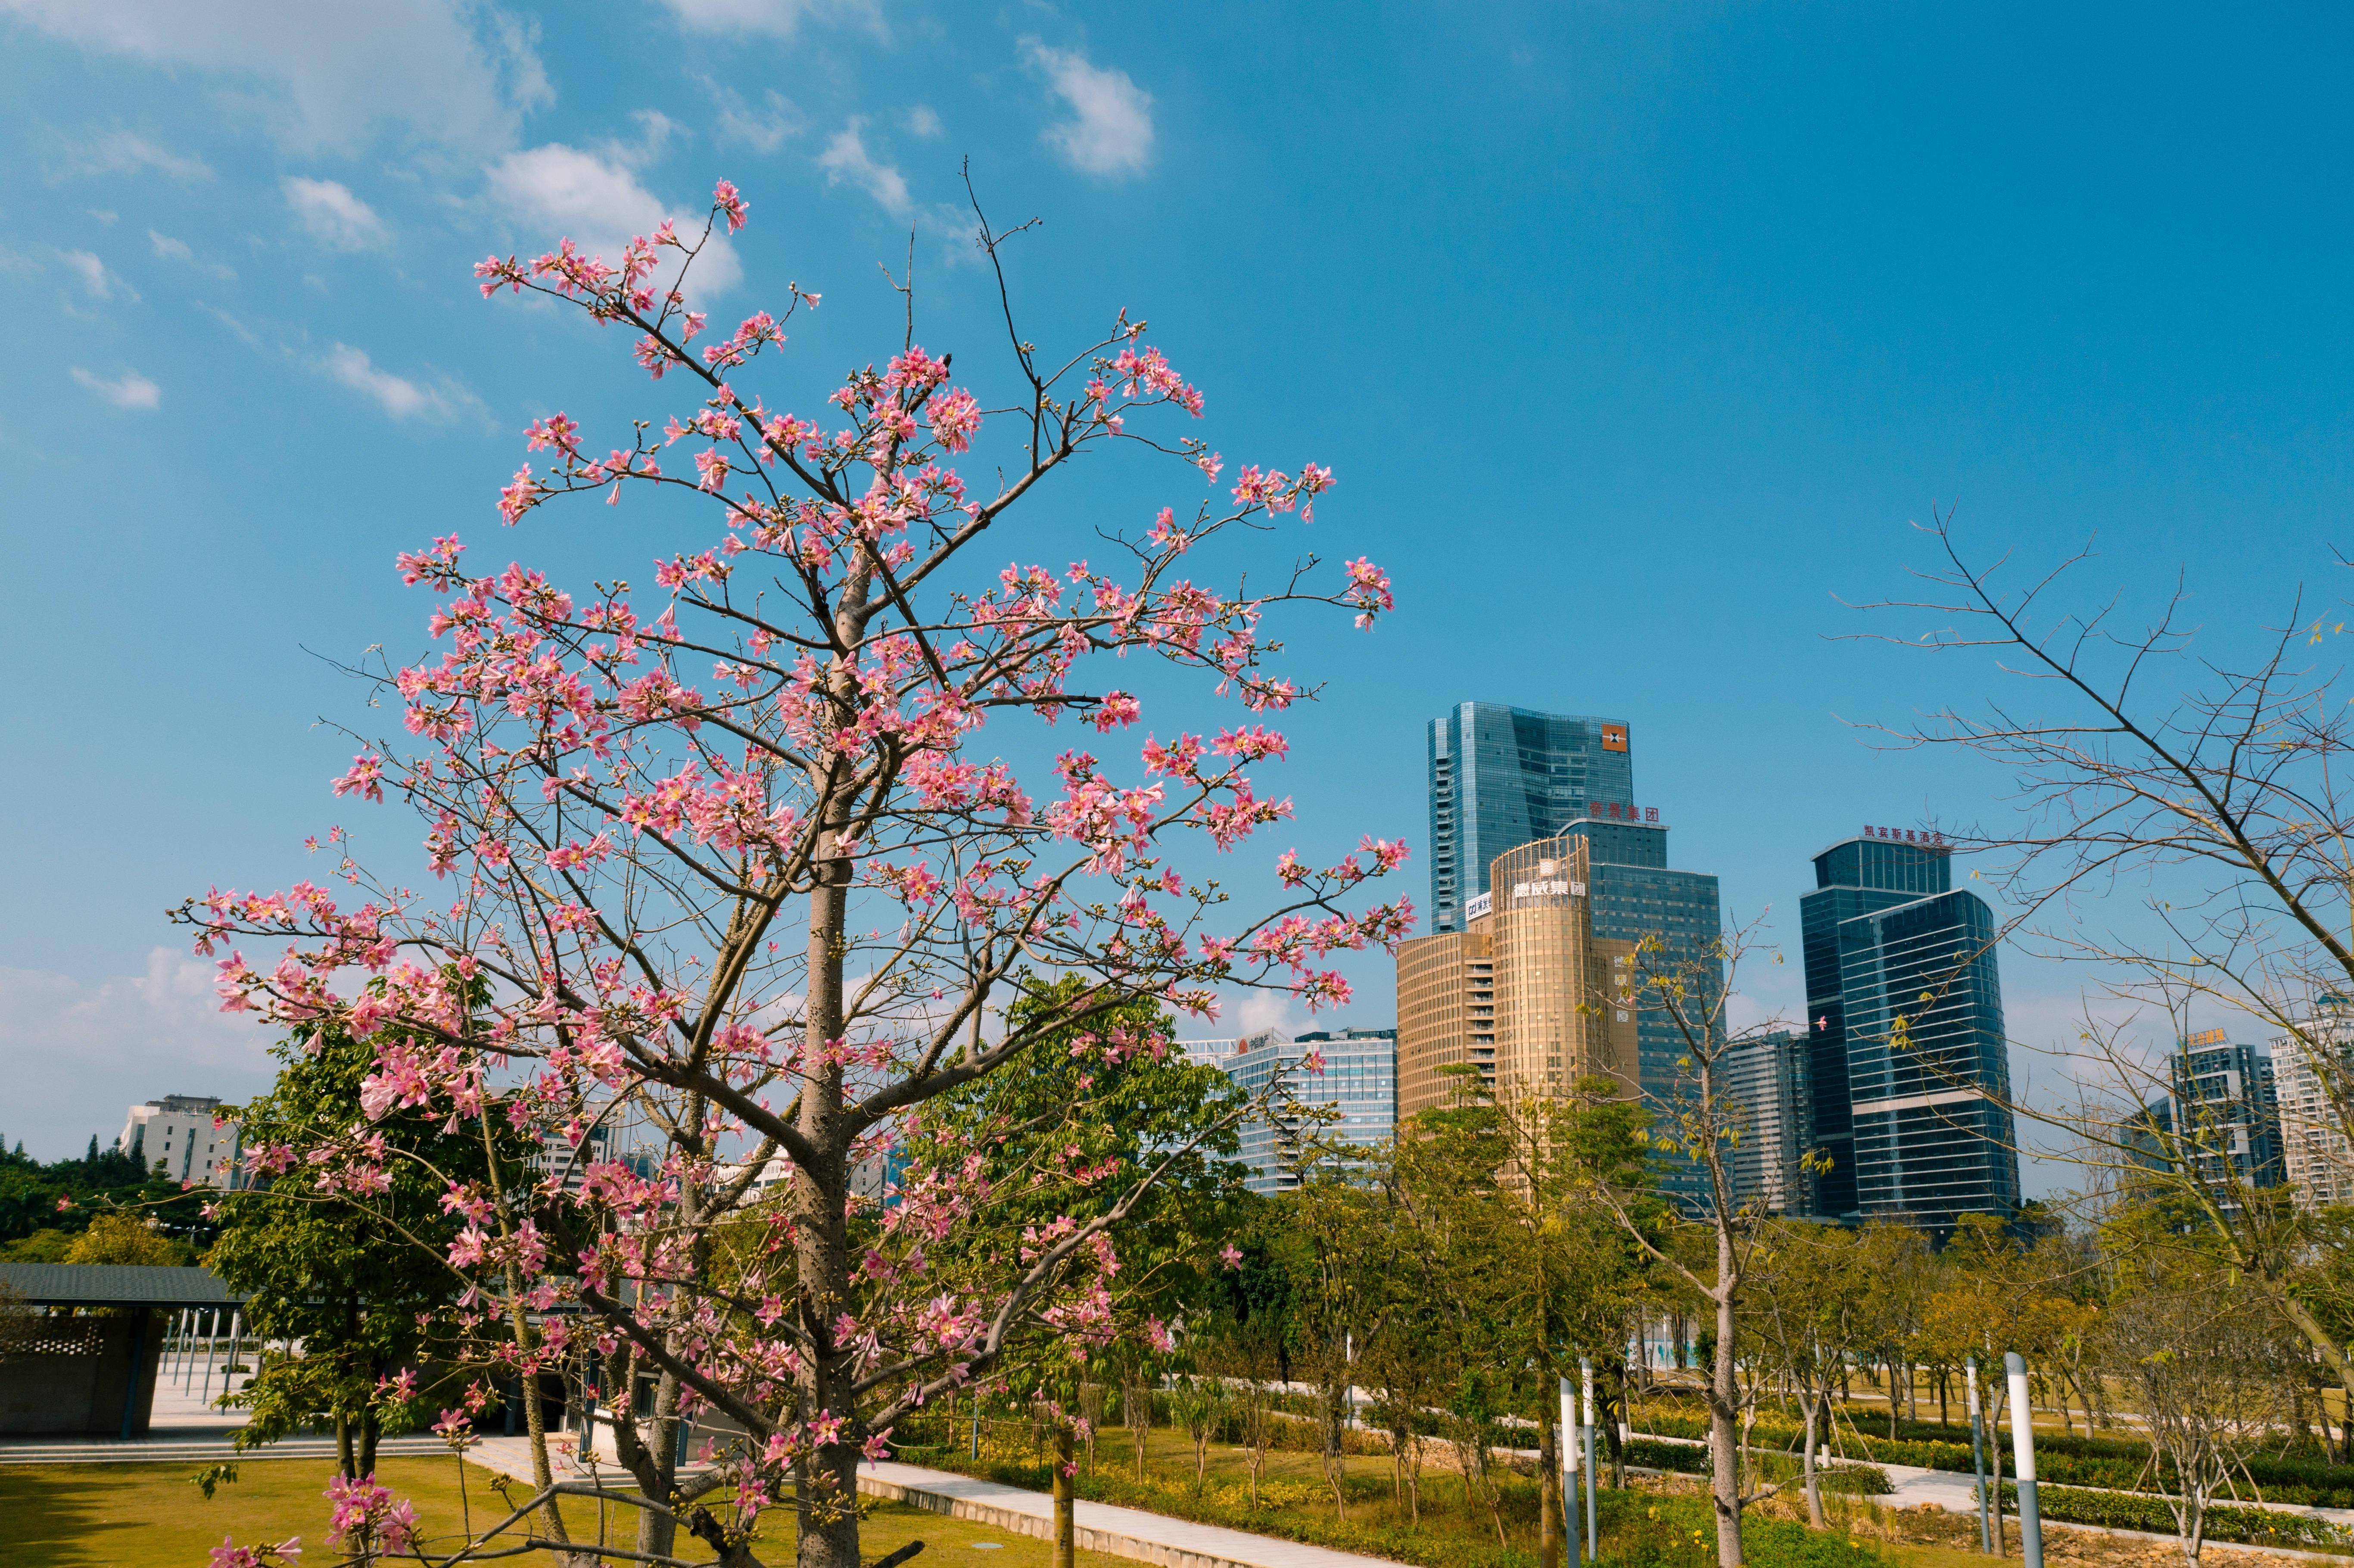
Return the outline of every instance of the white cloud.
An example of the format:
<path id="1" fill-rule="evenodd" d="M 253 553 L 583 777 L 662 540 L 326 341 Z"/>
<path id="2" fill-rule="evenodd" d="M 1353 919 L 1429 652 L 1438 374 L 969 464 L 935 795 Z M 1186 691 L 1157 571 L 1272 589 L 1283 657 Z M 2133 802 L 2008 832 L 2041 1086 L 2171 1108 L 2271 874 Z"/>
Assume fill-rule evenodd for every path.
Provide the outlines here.
<path id="1" fill-rule="evenodd" d="M 462 149 L 511 144 L 523 111 L 553 100 L 531 26 L 472 0 L 373 0 L 324 12 L 311 0 L 217 0 L 201 5 L 186 0 L 0 0 L 0 10 L 68 43 L 167 68 L 189 67 L 231 78 L 283 143 L 301 150 L 353 150 L 381 123 L 397 124 L 420 140 Z"/>
<path id="2" fill-rule="evenodd" d="M 197 156 L 170 151 L 134 132 L 118 130 L 86 142 L 68 144 L 64 163 L 67 172 L 88 175 L 154 171 L 185 181 L 211 178 L 214 171 Z M 114 213 L 101 214 L 101 221 L 114 222 Z M 6 7 L 10 0 L 0 0 L 0 10 Z"/>
<path id="3" fill-rule="evenodd" d="M 313 237 L 335 249 L 348 250 L 373 249 L 389 238 L 381 218 L 369 206 L 339 182 L 291 176 L 281 181 L 281 188 L 291 207 Z"/>
<path id="4" fill-rule="evenodd" d="M 268 1087 L 274 1075 L 268 1033 L 249 1015 L 219 1012 L 211 965 L 159 947 L 148 953 L 144 973 L 89 982 L 48 971 L 0 968 L 0 1078 L 10 1087 L 1 1132 L 37 1158 L 55 1159 L 80 1154 L 94 1133 L 106 1147 L 122 1129 L 129 1105 L 172 1093 L 216 1096 L 235 1103 Z"/>
<path id="5" fill-rule="evenodd" d="M 509 154 L 487 169 L 488 198 L 528 237 L 524 243 L 534 252 L 553 248 L 559 238 L 570 237 L 584 249 L 617 263 L 631 237 L 650 234 L 666 217 L 675 222 L 680 236 L 690 240 L 703 230 L 704 212 L 673 208 L 647 190 L 630 169 L 610 157 L 557 143 Z M 741 279 L 740 262 L 724 237 L 724 223 L 695 262 L 691 281 L 705 295 L 724 292 Z"/>
<path id="6" fill-rule="evenodd" d="M 122 298 L 135 303 L 141 297 L 120 275 L 111 271 L 99 257 L 88 251 L 67 250 L 59 252 L 60 259 L 81 281 L 85 291 L 93 299 L 104 301 Z"/>
<path id="7" fill-rule="evenodd" d="M 692 31 L 749 34 L 791 37 L 804 18 L 827 21 L 842 18 L 863 22 L 878 36 L 885 31 L 880 0 L 663 0 L 682 26 Z"/>
<path id="8" fill-rule="evenodd" d="M 70 373 L 74 380 L 116 408 L 128 410 L 154 410 L 160 405 L 160 388 L 158 384 L 135 371 L 126 369 L 120 377 L 111 381 L 76 366 Z"/>
<path id="9" fill-rule="evenodd" d="M 800 133 L 806 126 L 805 115 L 789 100 L 772 89 L 766 92 L 760 108 L 751 108 L 734 90 L 714 83 L 715 94 L 719 105 L 718 131 L 722 139 L 741 143 L 762 154 L 773 154 L 787 138 Z"/>
<path id="10" fill-rule="evenodd" d="M 864 145 L 863 132 L 867 120 L 854 116 L 829 143 L 817 163 L 827 171 L 829 185 L 852 184 L 863 189 L 896 217 L 907 216 L 912 205 L 907 182 L 895 164 L 877 162 Z"/>
<path id="11" fill-rule="evenodd" d="M 942 123 L 937 112 L 928 105 L 917 105 L 907 113 L 906 122 L 907 130 L 916 136 L 928 139 L 938 137 L 942 134 Z"/>
<path id="12" fill-rule="evenodd" d="M 187 263 L 225 281 L 233 281 L 236 276 L 234 270 L 223 264 L 199 261 L 195 257 L 192 248 L 184 241 L 163 234 L 151 228 L 147 232 L 154 253 L 158 258 Z"/>
<path id="13" fill-rule="evenodd" d="M 1033 37 L 1021 41 L 1024 57 L 1076 113 L 1074 119 L 1047 127 L 1041 137 L 1076 170 L 1096 175 L 1120 176 L 1140 174 L 1149 165 L 1154 140 L 1150 95 L 1140 90 L 1124 71 L 1094 66 L 1079 52 L 1052 49 Z"/>
<path id="14" fill-rule="evenodd" d="M 372 398 L 389 417 L 398 419 L 419 418 L 446 420 L 465 408 L 480 408 L 479 400 L 459 384 L 445 378 L 430 387 L 375 366 L 366 352 L 337 341 L 320 365 L 338 382 Z"/>

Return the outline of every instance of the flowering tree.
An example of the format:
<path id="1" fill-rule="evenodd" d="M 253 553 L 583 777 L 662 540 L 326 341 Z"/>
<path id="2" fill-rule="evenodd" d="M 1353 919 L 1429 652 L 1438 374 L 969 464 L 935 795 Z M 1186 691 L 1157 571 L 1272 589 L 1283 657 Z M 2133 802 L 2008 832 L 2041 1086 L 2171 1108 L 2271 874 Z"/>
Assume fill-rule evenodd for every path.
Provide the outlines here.
<path id="1" fill-rule="evenodd" d="M 1248 468 L 1210 501 L 1103 535 L 1121 570 L 1011 559 L 1015 509 L 1084 453 L 1126 448 L 1217 486 L 1223 461 L 1199 439 L 1157 433 L 1204 402 L 1123 312 L 1100 342 L 1053 362 L 1015 330 L 998 233 L 979 220 L 1007 329 L 1002 406 L 991 408 L 908 333 L 882 370 L 858 369 L 816 406 L 783 353 L 790 319 L 819 298 L 796 288 L 715 342 L 691 302 L 695 264 L 720 224 L 740 229 L 747 205 L 722 181 L 700 236 L 660 228 L 610 264 L 573 247 L 478 266 L 482 294 L 534 292 L 629 333 L 637 362 L 678 406 L 600 442 L 562 412 L 532 422 L 527 462 L 498 497 L 507 524 L 558 502 L 673 494 L 708 509 L 707 546 L 659 557 L 652 604 L 619 580 L 569 590 L 522 564 L 474 576 L 454 534 L 399 560 L 405 579 L 437 590 L 440 657 L 380 672 L 414 742 L 366 735 L 336 794 L 406 800 L 425 821 L 429 894 L 363 867 L 341 830 L 332 836 L 355 908 L 320 885 L 187 901 L 199 951 L 269 940 L 283 956 L 219 958 L 224 1003 L 374 1044 L 366 1107 L 524 1129 L 580 1154 L 576 1180 L 450 1181 L 442 1202 L 467 1222 L 445 1258 L 467 1281 L 457 1313 L 501 1378 L 594 1365 L 619 1457 L 648 1500 L 639 1554 L 663 1562 L 679 1526 L 744 1563 L 763 1501 L 791 1499 L 805 1566 L 856 1564 L 855 1468 L 901 1415 L 994 1368 L 1012 1338 L 1118 1266 L 1112 1239 L 1159 1170 L 1123 1174 L 1121 1193 L 983 1284 L 933 1290 L 925 1256 L 991 1202 L 978 1160 L 929 1173 L 885 1205 L 861 1202 L 854 1180 L 913 1109 L 1072 1033 L 1108 1058 L 1152 1044 L 1100 1024 L 1143 998 L 1204 1013 L 1221 983 L 1284 987 L 1318 1008 L 1349 994 L 1329 955 L 1401 938 L 1413 916 L 1404 899 L 1355 911 L 1343 899 L 1406 853 L 1381 841 L 1321 869 L 1285 853 L 1270 908 L 1236 920 L 1215 880 L 1186 878 L 1172 853 L 1195 840 L 1225 851 L 1290 815 L 1289 800 L 1258 795 L 1246 769 L 1287 749 L 1262 718 L 1309 694 L 1271 670 L 1263 618 L 1280 604 L 1341 606 L 1365 627 L 1392 605 L 1386 576 L 1362 558 L 1329 583 L 1308 556 L 1267 592 L 1205 587 L 1202 557 L 1295 514 L 1306 523 L 1331 472 Z M 1139 696 L 1093 681 L 1106 655 L 1155 660 L 1245 710 L 1215 736 L 1150 731 L 1129 759 L 1066 749 L 1041 788 L 983 741 L 990 719 L 1066 720 L 1106 738 L 1142 723 Z M 365 1123 L 255 1151 L 258 1171 L 303 1165 L 360 1195 L 386 1185 L 384 1141 Z M 683 1420 L 744 1434 L 696 1480 L 677 1475 L 674 1436 Z M 566 1542 L 538 1400 L 526 1400 L 546 1536 Z M 652 1161 L 593 1158 L 597 1128 L 630 1120 L 659 1135 Z M 952 465 L 969 452 L 995 458 L 971 483 Z"/>

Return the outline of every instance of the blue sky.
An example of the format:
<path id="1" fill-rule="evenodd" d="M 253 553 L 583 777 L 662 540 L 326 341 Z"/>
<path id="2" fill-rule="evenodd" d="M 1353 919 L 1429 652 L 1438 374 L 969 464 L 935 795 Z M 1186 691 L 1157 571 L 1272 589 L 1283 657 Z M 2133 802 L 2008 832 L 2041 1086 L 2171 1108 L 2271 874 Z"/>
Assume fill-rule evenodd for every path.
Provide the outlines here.
<path id="1" fill-rule="evenodd" d="M 578 577 L 675 546 L 604 520 L 501 535 L 490 506 L 539 413 L 615 419 L 657 411 L 606 339 L 551 312 L 485 307 L 467 274 L 482 253 L 627 238 L 732 177 L 754 204 L 715 311 L 774 304 L 788 278 L 827 297 L 794 339 L 812 389 L 887 350 L 899 304 L 875 268 L 914 257 L 927 345 L 988 353 L 992 303 L 960 240 L 963 158 L 997 219 L 1043 218 L 1015 259 L 1026 333 L 1069 344 L 1128 306 L 1211 398 L 1207 435 L 1234 461 L 1329 461 L 1340 478 L 1310 544 L 1390 567 L 1400 609 L 1373 638 L 1311 626 L 1290 647 L 1324 699 L 1290 724 L 1300 843 L 1328 852 L 1366 832 L 1425 842 L 1422 721 L 1467 697 L 1627 718 L 1641 797 L 1673 822 L 1675 863 L 1720 873 L 1729 910 L 1791 936 L 1811 852 L 1864 822 L 1997 821 L 2005 781 L 1952 759 L 1882 754 L 1857 728 L 1988 691 L 1988 667 L 1856 641 L 1851 602 L 1902 593 L 1927 554 L 1909 523 L 1952 503 L 1973 549 L 2041 564 L 2096 537 L 2087 585 L 2146 604 L 2184 571 L 2211 647 L 2231 649 L 2286 617 L 2299 589 L 2334 602 L 2349 467 L 2347 22 L 2322 7 L 2248 19 L 2207 9 L 1780 5 L 980 6 L 707 0 L 565 9 L 403 0 L 337 15 L 297 4 L 0 0 L 0 273 L 16 305 L 12 374 L 0 382 L 0 526 L 11 564 L 0 789 L 0 1132 L 49 1154 L 114 1131 L 131 1097 L 251 1089 L 261 1063 L 159 915 L 188 891 L 291 880 L 348 749 L 314 721 L 364 717 L 331 659 L 419 648 L 425 601 L 391 574 L 392 555 L 446 531 Z M 1046 537 L 1130 520 L 1153 487 L 1109 470 L 1051 503 Z M 2016 1033 L 2062 1032 L 2078 978 L 2014 959 L 2005 975 Z M 1365 963 L 1352 1022 L 1388 1022 L 1386 966 Z M 1759 1008 L 1799 1006 L 1788 969 L 1753 983 Z"/>

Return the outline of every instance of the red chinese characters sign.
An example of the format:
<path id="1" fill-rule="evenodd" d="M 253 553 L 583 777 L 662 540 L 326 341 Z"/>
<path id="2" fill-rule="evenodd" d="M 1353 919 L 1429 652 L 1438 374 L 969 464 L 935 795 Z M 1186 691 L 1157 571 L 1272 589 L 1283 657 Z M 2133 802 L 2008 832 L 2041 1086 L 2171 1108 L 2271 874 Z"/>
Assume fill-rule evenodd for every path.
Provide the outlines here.
<path id="1" fill-rule="evenodd" d="M 1950 847 L 1943 832 L 1866 825 L 1861 832 L 1863 837 L 1887 842 L 1897 842 L 1930 847 Z"/>

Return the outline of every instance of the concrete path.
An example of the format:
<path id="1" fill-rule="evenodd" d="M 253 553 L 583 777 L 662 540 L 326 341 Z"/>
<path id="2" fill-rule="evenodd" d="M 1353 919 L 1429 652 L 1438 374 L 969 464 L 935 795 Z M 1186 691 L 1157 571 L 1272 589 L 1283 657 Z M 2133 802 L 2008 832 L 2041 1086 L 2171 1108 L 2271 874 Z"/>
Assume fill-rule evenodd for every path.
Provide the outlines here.
<path id="1" fill-rule="evenodd" d="M 1141 1510 L 1083 1500 L 1075 1504 L 1076 1544 L 1080 1549 L 1179 1568 L 1395 1568 L 1386 1560 L 1180 1520 Z M 1053 1539 L 1052 1499 L 1048 1495 L 908 1465 L 888 1462 L 860 1467 L 861 1492 L 1040 1539 Z"/>

